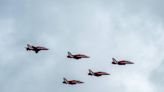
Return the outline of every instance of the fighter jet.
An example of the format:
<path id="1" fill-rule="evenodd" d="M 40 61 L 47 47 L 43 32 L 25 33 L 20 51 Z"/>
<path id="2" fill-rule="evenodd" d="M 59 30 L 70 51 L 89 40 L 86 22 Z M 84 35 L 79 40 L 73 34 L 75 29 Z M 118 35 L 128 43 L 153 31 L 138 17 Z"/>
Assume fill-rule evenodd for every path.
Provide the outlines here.
<path id="1" fill-rule="evenodd" d="M 80 84 L 85 83 L 78 80 L 68 80 L 65 78 L 63 78 L 63 83 L 66 84 L 75 85 L 76 84 Z"/>
<path id="2" fill-rule="evenodd" d="M 88 58 L 90 57 L 82 54 L 78 54 L 72 55 L 71 52 L 68 52 L 67 58 L 73 58 L 78 60 L 79 59 L 84 58 Z"/>
<path id="3" fill-rule="evenodd" d="M 125 60 L 122 60 L 118 61 L 114 58 L 112 58 L 112 64 L 124 65 L 129 64 L 135 64 L 133 62 Z"/>
<path id="4" fill-rule="evenodd" d="M 93 72 L 90 68 L 89 71 L 88 75 L 93 76 L 94 76 L 98 77 L 104 75 L 111 75 L 109 73 L 103 72 Z"/>
<path id="5" fill-rule="evenodd" d="M 35 53 L 37 53 L 41 50 L 47 50 L 49 49 L 44 47 L 38 46 L 34 46 L 27 44 L 26 50 L 29 51 L 35 51 Z"/>

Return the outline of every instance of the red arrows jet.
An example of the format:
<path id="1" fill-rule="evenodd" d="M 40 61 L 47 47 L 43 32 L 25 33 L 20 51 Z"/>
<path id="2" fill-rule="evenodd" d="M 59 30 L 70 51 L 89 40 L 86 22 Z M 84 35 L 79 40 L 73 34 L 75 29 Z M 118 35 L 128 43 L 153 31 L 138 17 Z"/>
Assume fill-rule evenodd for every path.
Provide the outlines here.
<path id="1" fill-rule="evenodd" d="M 109 73 L 103 72 L 93 72 L 90 68 L 89 71 L 88 75 L 93 76 L 97 76 L 98 77 L 104 75 L 111 75 Z"/>
<path id="2" fill-rule="evenodd" d="M 114 58 L 112 58 L 112 64 L 124 65 L 129 64 L 135 64 L 133 62 L 125 60 L 122 60 L 118 61 Z"/>
<path id="3" fill-rule="evenodd" d="M 62 79 L 64 80 L 63 83 L 66 84 L 75 85 L 76 84 L 80 84 L 85 83 L 78 80 L 68 80 L 65 78 Z"/>
<path id="4" fill-rule="evenodd" d="M 34 46 L 27 44 L 26 50 L 28 51 L 32 51 L 31 50 L 36 52 L 34 53 L 37 53 L 41 50 L 47 50 L 49 49 L 44 47 L 38 46 Z"/>
<path id="5" fill-rule="evenodd" d="M 72 55 L 71 52 L 68 52 L 67 58 L 73 58 L 78 60 L 79 59 L 84 58 L 88 58 L 90 57 L 82 54 L 78 54 Z"/>

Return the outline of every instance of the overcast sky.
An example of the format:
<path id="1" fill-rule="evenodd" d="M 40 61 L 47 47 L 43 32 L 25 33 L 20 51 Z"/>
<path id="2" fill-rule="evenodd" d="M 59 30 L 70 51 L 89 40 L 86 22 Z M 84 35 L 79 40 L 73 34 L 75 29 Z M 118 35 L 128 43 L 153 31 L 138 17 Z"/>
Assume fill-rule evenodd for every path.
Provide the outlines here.
<path id="1" fill-rule="evenodd" d="M 164 92 L 164 47 L 164 12 L 163 14 L 164 6 L 164 0 L 0 0 L 0 49 L 1 47 L 0 56 L 0 92 L 78 92 L 152 92 Z M 34 52 L 28 52 L 25 50 L 26 44 L 39 45 L 44 46 L 50 49 L 49 51 L 42 51 L 36 55 Z M 66 58 L 67 51 L 89 55 L 92 58 L 77 60 Z M 111 64 L 111 58 L 114 57 L 119 60 L 126 59 L 134 62 L 134 65 L 119 66 Z M 104 71 L 110 73 L 110 76 L 104 76 L 99 78 L 87 75 L 88 69 L 92 69 L 94 71 Z M 73 86 L 62 84 L 63 77 L 84 81 L 84 84 L 76 85 Z"/>

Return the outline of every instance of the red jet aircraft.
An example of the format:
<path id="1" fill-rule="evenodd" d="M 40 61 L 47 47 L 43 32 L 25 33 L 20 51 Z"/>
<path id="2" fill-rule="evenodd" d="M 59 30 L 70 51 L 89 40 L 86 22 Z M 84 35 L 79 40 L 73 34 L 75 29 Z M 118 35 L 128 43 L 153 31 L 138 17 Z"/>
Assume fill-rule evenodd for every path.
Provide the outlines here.
<path id="1" fill-rule="evenodd" d="M 88 75 L 93 76 L 97 76 L 98 77 L 104 75 L 111 75 L 109 73 L 103 72 L 93 72 L 90 68 L 89 71 Z"/>
<path id="2" fill-rule="evenodd" d="M 37 53 L 41 50 L 47 50 L 49 49 L 44 47 L 38 46 L 34 46 L 27 44 L 26 50 L 29 51 L 31 50 L 36 52 L 34 53 Z"/>
<path id="3" fill-rule="evenodd" d="M 125 60 L 122 60 L 118 61 L 114 58 L 112 58 L 112 64 L 124 65 L 129 64 L 135 64 L 133 62 Z"/>
<path id="4" fill-rule="evenodd" d="M 72 55 L 71 52 L 68 52 L 67 58 L 73 58 L 78 60 L 79 59 L 84 58 L 88 58 L 90 57 L 82 54 L 78 54 Z"/>
<path id="5" fill-rule="evenodd" d="M 80 84 L 85 83 L 78 80 L 68 80 L 65 78 L 62 79 L 64 80 L 63 83 L 66 84 L 75 85 L 76 84 Z"/>

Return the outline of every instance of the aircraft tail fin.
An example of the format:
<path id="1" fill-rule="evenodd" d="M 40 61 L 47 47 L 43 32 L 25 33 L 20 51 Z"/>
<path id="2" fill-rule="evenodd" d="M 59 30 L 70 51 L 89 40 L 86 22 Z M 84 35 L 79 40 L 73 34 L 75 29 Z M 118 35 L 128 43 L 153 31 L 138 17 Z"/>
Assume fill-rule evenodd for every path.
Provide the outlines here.
<path id="1" fill-rule="evenodd" d="M 66 84 L 68 84 L 68 80 L 64 77 L 63 79 Z"/>
<path id="2" fill-rule="evenodd" d="M 31 45 L 29 44 L 27 44 L 27 47 L 31 47 Z"/>
<path id="3" fill-rule="evenodd" d="M 116 63 L 117 63 L 117 60 L 114 58 L 112 58 L 112 61 Z"/>
<path id="4" fill-rule="evenodd" d="M 94 73 L 90 68 L 89 71 L 89 75 L 93 75 Z"/>
<path id="5" fill-rule="evenodd" d="M 72 53 L 68 51 L 68 56 L 66 57 L 71 58 L 73 57 Z"/>
<path id="6" fill-rule="evenodd" d="M 30 50 L 31 46 L 30 44 L 27 44 L 26 50 L 28 50 L 26 51 Z"/>
<path id="7" fill-rule="evenodd" d="M 71 52 L 68 51 L 68 55 L 72 56 Z"/>

